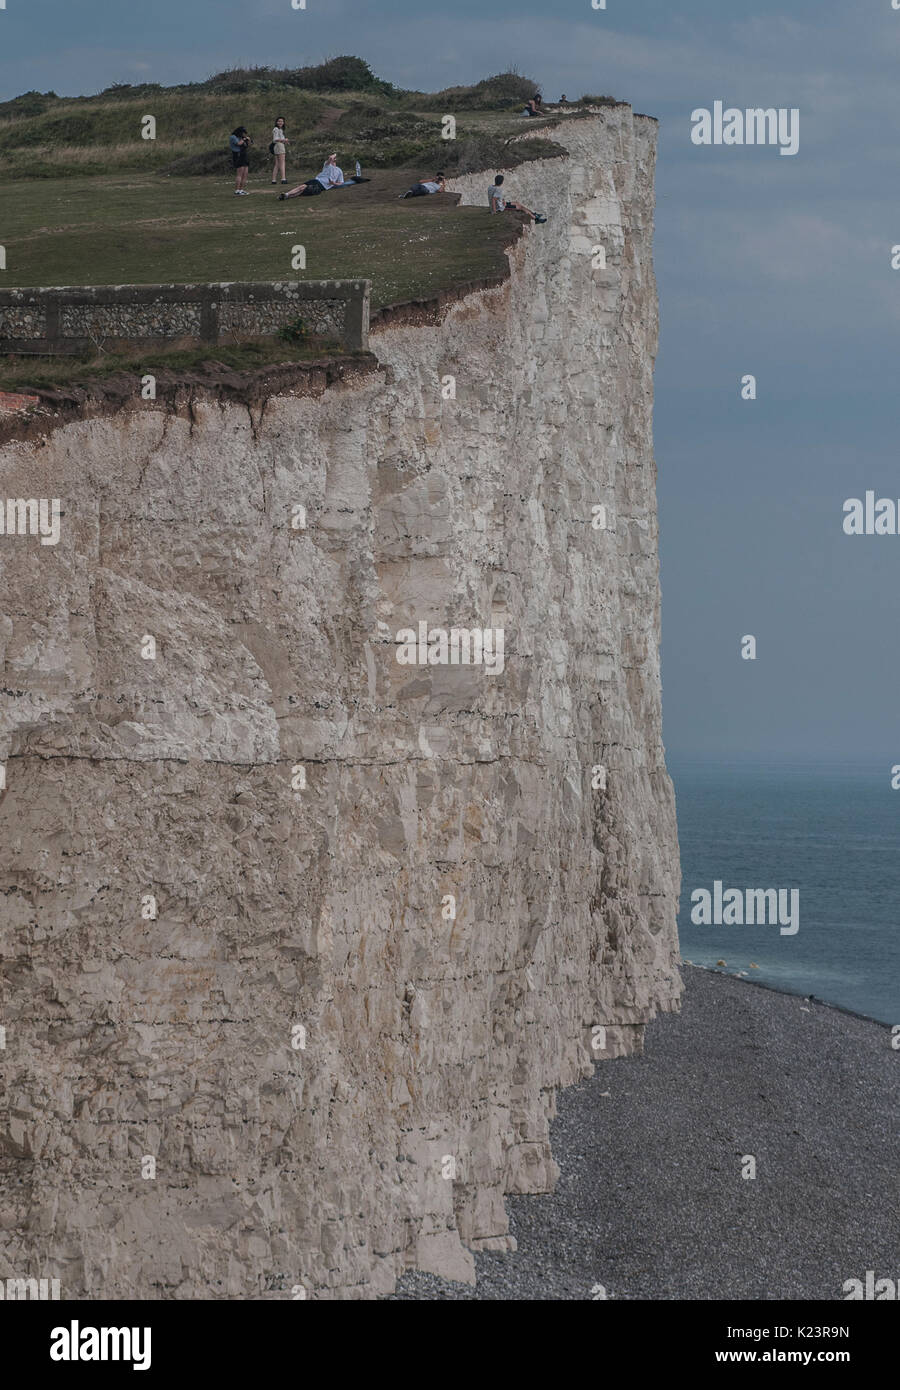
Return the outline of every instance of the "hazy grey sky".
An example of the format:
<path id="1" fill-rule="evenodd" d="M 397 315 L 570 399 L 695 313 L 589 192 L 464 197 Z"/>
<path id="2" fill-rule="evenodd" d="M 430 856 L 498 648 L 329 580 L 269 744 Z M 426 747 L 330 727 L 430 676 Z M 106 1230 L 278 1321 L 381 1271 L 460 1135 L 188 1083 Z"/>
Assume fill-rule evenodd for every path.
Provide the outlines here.
<path id="1" fill-rule="evenodd" d="M 900 758 L 900 537 L 846 537 L 841 529 L 843 500 L 866 492 L 899 498 L 897 380 L 900 272 L 891 268 L 891 247 L 900 244 L 897 70 L 900 57 L 900 13 L 889 0 L 757 0 L 607 0 L 607 10 L 594 10 L 589 0 L 461 0 L 457 3 L 308 0 L 306 12 L 276 0 L 8 0 L 0 15 L 0 97 L 35 88 L 84 95 L 115 81 L 194 81 L 235 63 L 298 65 L 340 53 L 357 53 L 397 84 L 431 90 L 515 66 L 537 80 L 548 97 L 606 91 L 661 119 L 656 248 L 662 314 L 656 420 L 662 554 L 664 711 L 667 747 L 676 757 L 700 754 Z M 699 147 L 691 143 L 691 111 L 720 101 L 738 107 L 800 108 L 800 153 L 784 158 L 775 148 Z M 742 374 L 758 376 L 758 400 L 740 400 Z M 741 661 L 740 638 L 757 637 L 758 660 Z"/>

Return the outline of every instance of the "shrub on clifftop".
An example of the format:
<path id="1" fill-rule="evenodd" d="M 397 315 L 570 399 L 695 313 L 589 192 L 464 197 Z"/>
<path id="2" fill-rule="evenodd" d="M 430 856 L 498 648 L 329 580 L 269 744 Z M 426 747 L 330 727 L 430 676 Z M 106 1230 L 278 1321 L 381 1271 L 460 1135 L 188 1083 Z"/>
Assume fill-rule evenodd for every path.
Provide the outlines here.
<path id="1" fill-rule="evenodd" d="M 434 94 L 428 94 L 428 100 L 446 111 L 465 110 L 503 109 L 517 104 L 523 104 L 541 89 L 535 81 L 513 70 L 486 78 L 470 86 L 451 87 Z"/>
<path id="2" fill-rule="evenodd" d="M 393 85 L 375 76 L 367 62 L 355 56 L 343 55 L 316 65 L 293 69 L 276 69 L 264 66 L 247 68 L 234 68 L 211 76 L 203 86 L 210 90 L 237 93 L 266 90 L 278 87 L 293 87 L 315 91 L 358 91 L 392 93 Z"/>

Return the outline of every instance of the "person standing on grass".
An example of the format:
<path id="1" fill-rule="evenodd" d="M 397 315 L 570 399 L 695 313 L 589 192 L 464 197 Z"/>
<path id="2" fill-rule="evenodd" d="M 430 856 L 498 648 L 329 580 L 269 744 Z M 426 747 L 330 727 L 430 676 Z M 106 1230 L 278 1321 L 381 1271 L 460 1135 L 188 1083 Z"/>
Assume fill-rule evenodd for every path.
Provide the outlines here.
<path id="1" fill-rule="evenodd" d="M 282 184 L 286 184 L 286 147 L 289 142 L 286 136 L 285 118 L 280 116 L 276 119 L 273 131 L 271 151 L 274 157 L 272 184 L 275 185 L 279 177 Z"/>
<path id="2" fill-rule="evenodd" d="M 236 184 L 234 192 L 236 196 L 246 196 L 246 190 L 245 186 L 249 171 L 249 164 L 248 151 L 251 140 L 245 127 L 239 126 L 232 132 L 229 141 L 233 167 L 236 175 Z"/>

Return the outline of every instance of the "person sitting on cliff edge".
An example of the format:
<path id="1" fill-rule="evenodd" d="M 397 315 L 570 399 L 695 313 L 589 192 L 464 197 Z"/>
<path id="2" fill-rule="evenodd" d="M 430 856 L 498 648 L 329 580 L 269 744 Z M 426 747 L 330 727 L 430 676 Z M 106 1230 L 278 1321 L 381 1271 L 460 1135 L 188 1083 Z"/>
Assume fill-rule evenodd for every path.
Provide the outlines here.
<path id="1" fill-rule="evenodd" d="M 515 210 L 522 211 L 536 223 L 544 223 L 548 220 L 545 215 L 534 212 L 518 202 L 506 200 L 501 190 L 504 180 L 503 174 L 498 174 L 489 188 L 488 195 L 489 206 L 491 213 L 502 212 L 509 210 Z"/>

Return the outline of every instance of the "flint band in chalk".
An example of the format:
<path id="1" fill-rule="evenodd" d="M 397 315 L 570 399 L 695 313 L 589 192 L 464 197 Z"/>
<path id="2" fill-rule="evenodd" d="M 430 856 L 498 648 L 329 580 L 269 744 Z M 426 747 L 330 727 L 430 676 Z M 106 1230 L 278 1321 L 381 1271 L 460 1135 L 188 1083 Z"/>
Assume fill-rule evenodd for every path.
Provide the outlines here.
<path id="1" fill-rule="evenodd" d="M 81 1327 L 78 1321 L 72 1320 L 68 1328 L 61 1326 L 54 1327 L 51 1332 L 50 1358 L 55 1361 L 132 1361 L 134 1370 L 148 1370 L 151 1363 L 151 1327 Z"/>
<path id="2" fill-rule="evenodd" d="M 0 498 L 0 535 L 40 535 L 40 545 L 56 545 L 60 537 L 60 499 L 19 499 L 6 499 L 5 509 Z"/>
<path id="3" fill-rule="evenodd" d="M 799 929 L 799 890 L 775 889 L 728 889 L 723 893 L 723 881 L 714 881 L 712 897 L 706 889 L 695 889 L 691 895 L 691 920 L 694 925 L 780 925 L 780 935 L 795 935 Z M 788 913 L 788 894 L 790 894 L 790 913 Z"/>
<path id="4" fill-rule="evenodd" d="M 736 108 L 724 108 L 724 102 L 715 101 L 711 113 L 708 108 L 696 108 L 691 115 L 692 124 L 691 139 L 695 145 L 779 145 L 781 156 L 793 156 L 799 151 L 799 108 L 750 108 L 743 110 Z"/>
<path id="5" fill-rule="evenodd" d="M 442 628 L 429 628 L 426 622 L 418 621 L 418 637 L 413 629 L 401 629 L 396 633 L 397 650 L 396 657 L 399 664 L 437 665 L 484 664 L 487 674 L 502 674 L 504 667 L 504 629 L 478 629 L 452 628 L 448 631 Z"/>

